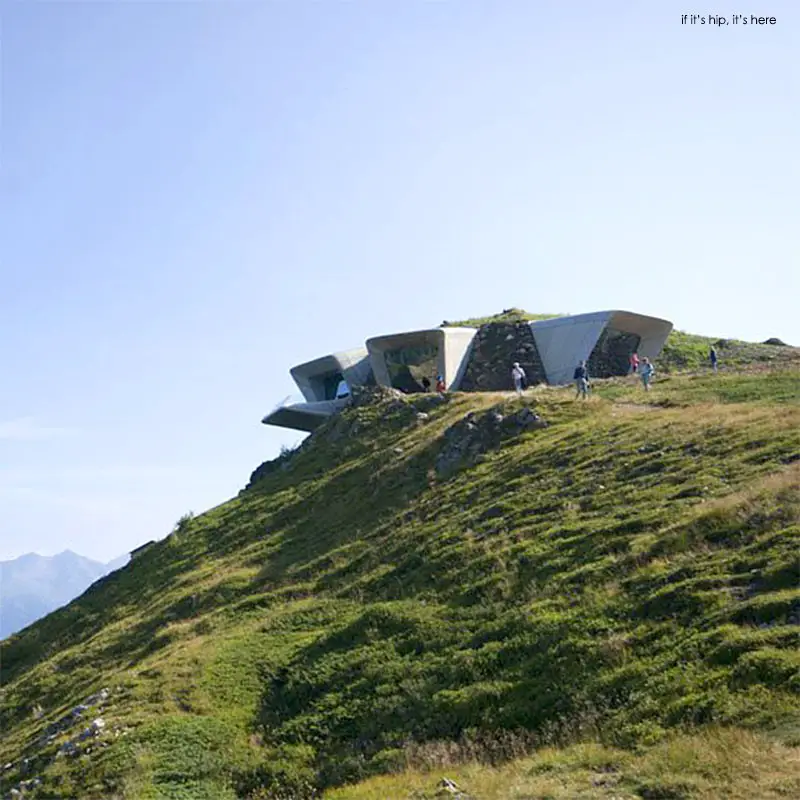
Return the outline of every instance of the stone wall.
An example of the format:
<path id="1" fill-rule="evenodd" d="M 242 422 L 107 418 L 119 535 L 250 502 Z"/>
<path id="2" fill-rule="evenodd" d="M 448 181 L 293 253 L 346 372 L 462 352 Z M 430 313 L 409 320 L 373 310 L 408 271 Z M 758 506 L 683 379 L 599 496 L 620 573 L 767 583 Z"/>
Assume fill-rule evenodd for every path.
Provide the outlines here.
<path id="1" fill-rule="evenodd" d="M 505 391 L 513 389 L 511 370 L 514 362 L 518 362 L 525 371 L 530 385 L 546 382 L 546 375 L 529 325 L 525 321 L 514 323 L 489 323 L 479 328 L 474 339 L 467 366 L 459 388 L 460 391 Z"/>
<path id="2" fill-rule="evenodd" d="M 633 353 L 638 351 L 642 338 L 636 334 L 622 332 L 606 328 L 599 338 L 588 360 L 588 368 L 590 377 L 597 378 L 606 378 L 614 376 L 625 376 L 630 370 L 630 358 Z"/>

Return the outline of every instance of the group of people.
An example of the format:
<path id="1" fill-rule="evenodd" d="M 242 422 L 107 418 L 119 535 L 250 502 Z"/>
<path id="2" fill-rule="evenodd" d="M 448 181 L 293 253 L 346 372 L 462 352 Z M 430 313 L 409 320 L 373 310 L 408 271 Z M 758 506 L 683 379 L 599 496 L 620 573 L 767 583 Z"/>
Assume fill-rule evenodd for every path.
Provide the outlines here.
<path id="1" fill-rule="evenodd" d="M 641 358 L 635 351 L 630 357 L 630 374 L 638 375 L 645 390 L 649 391 L 655 371 L 653 363 L 646 357 Z M 573 379 L 577 390 L 576 397 L 587 398 L 590 388 L 589 375 L 586 361 L 581 361 L 574 371 Z M 709 361 L 713 371 L 717 373 L 718 357 L 715 347 L 711 346 L 709 352 Z"/>
<path id="2" fill-rule="evenodd" d="M 652 379 L 655 373 L 654 365 L 647 357 L 639 358 L 638 353 L 633 353 L 630 360 L 632 374 L 637 374 L 643 385 L 645 391 L 649 391 Z M 588 369 L 586 360 L 581 360 L 574 371 L 573 376 L 577 391 L 576 396 L 584 399 L 588 398 L 589 392 L 591 387 Z M 512 366 L 511 375 L 515 390 L 518 395 L 522 394 L 527 379 L 525 371 L 517 361 Z"/>
<path id="3" fill-rule="evenodd" d="M 655 368 L 651 361 L 646 357 L 640 358 L 636 351 L 630 356 L 630 374 L 638 375 L 646 391 L 649 391 L 652 378 L 655 373 Z"/>
<path id="4" fill-rule="evenodd" d="M 630 374 L 637 375 L 641 381 L 645 391 L 649 391 L 655 371 L 655 367 L 648 357 L 640 357 L 635 351 L 630 357 Z M 582 359 L 574 370 L 573 379 L 576 386 L 576 398 L 587 399 L 591 388 L 587 362 Z M 512 366 L 511 375 L 516 395 L 522 395 L 527 381 L 527 376 L 519 362 L 514 362 Z M 709 360 L 714 372 L 717 372 L 718 357 L 715 349 L 712 345 L 709 352 Z M 446 389 L 442 375 L 437 375 L 435 390 L 442 395 Z M 422 382 L 425 392 L 430 391 L 431 383 L 429 379 L 423 377 Z"/>
<path id="5" fill-rule="evenodd" d="M 435 389 L 437 393 L 442 394 L 446 392 L 446 385 L 442 375 L 437 375 L 436 380 Z M 425 392 L 429 392 L 431 388 L 431 381 L 427 377 L 423 377 L 421 382 Z"/>

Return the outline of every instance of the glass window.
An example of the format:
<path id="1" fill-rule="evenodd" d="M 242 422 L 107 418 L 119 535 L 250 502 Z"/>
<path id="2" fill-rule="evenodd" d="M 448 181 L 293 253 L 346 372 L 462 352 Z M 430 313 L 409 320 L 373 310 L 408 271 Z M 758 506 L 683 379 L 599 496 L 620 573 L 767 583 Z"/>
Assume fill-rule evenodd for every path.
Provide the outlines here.
<path id="1" fill-rule="evenodd" d="M 438 347 L 434 345 L 420 345 L 400 348 L 385 352 L 385 359 L 392 386 L 407 393 L 425 392 L 422 380 L 426 377 L 430 382 L 435 382 L 438 368 Z"/>

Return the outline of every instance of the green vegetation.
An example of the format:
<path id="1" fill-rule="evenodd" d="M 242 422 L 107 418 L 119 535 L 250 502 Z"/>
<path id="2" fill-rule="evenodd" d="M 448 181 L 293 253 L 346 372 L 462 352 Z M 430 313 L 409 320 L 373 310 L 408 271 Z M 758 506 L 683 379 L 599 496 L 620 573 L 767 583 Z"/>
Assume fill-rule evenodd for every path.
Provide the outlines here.
<path id="1" fill-rule="evenodd" d="M 483 800 L 528 800 L 533 797 L 554 800 L 685 800 L 692 797 L 701 800 L 778 800 L 800 794 L 797 749 L 783 746 L 766 737 L 739 730 L 713 728 L 702 733 L 677 736 L 641 753 L 635 753 L 593 743 L 574 745 L 563 749 L 545 748 L 530 756 L 493 766 L 479 761 L 460 758 L 451 764 L 453 754 L 447 747 L 431 747 L 416 756 L 419 766 L 408 769 L 401 774 L 371 779 L 363 783 L 326 793 L 326 800 L 383 800 L 393 798 L 434 799 L 443 775 L 471 796 Z"/>
<path id="2" fill-rule="evenodd" d="M 658 365 L 665 371 L 694 370 L 708 365 L 709 348 L 713 345 L 717 351 L 722 371 L 739 370 L 746 368 L 760 367 L 764 369 L 780 367 L 796 367 L 798 363 L 798 349 L 793 347 L 748 343 L 737 340 L 698 336 L 673 329 L 658 360 Z"/>
<path id="3" fill-rule="evenodd" d="M 430 396 L 389 400 L 348 409 L 297 450 L 257 470 L 240 497 L 195 517 L 69 605 L 3 643 L 0 763 L 13 762 L 3 776 L 3 789 L 35 774 L 43 783 L 29 797 L 94 798 L 304 798 L 324 789 L 331 798 L 430 797 L 444 774 L 478 797 L 603 797 L 676 798 L 793 796 L 800 785 L 800 418 L 797 370 L 755 371 L 662 376 L 646 395 L 631 378 L 597 382 L 592 400 L 575 403 L 571 389 L 532 389 L 521 400 L 502 394 L 453 395 L 445 404 Z M 510 411 L 531 405 L 550 425 L 511 437 L 472 466 L 443 478 L 435 469 L 446 431 L 469 412 Z M 44 728 L 105 685 L 112 691 L 103 712 L 106 730 L 74 757 L 55 754 L 80 728 L 42 744 Z"/>
<path id="4" fill-rule="evenodd" d="M 536 314 L 525 311 L 521 309 L 513 308 L 506 310 L 499 314 L 482 317 L 477 317 L 459 321 L 443 321 L 442 327 L 450 326 L 457 327 L 479 327 L 486 324 L 494 322 L 503 323 L 534 321 L 550 319 L 565 315 L 561 314 Z"/>

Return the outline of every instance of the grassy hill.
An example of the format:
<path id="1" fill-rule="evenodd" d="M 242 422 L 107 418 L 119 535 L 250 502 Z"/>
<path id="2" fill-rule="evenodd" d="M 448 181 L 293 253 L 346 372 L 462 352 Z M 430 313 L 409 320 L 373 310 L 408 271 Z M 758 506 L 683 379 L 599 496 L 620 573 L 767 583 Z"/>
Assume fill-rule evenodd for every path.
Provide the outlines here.
<path id="1" fill-rule="evenodd" d="M 752 347 L 738 371 L 664 375 L 647 395 L 629 378 L 599 382 L 589 403 L 575 402 L 569 389 L 537 388 L 520 400 L 504 394 L 455 394 L 444 404 L 429 396 L 377 399 L 347 410 L 296 451 L 258 469 L 247 489 L 231 501 L 190 520 L 72 603 L 3 643 L 0 762 L 4 789 L 38 778 L 30 797 L 155 798 L 402 797 L 434 797 L 437 781 L 447 774 L 474 797 L 788 797 L 800 792 L 800 377 L 796 350 L 782 347 L 780 360 L 760 361 Z M 547 427 L 518 425 L 522 406 L 537 412 Z M 105 727 L 75 741 L 97 715 Z M 691 347 L 674 349 L 691 364 Z"/>

